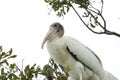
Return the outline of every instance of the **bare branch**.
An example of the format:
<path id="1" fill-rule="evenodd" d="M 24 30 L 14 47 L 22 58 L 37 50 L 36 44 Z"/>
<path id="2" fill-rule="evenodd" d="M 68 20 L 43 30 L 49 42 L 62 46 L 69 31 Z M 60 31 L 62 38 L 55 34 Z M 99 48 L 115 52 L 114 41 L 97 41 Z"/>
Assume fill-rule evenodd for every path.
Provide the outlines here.
<path id="1" fill-rule="evenodd" d="M 93 7 L 96 11 L 93 10 L 88 8 L 88 9 L 85 9 L 87 12 L 90 13 L 90 15 L 92 16 L 92 18 L 94 18 L 95 19 L 94 15 L 91 12 L 92 12 L 98 15 L 98 16 L 101 17 L 101 19 L 102 19 L 104 24 L 103 25 L 99 21 L 96 22 L 99 24 L 99 27 L 101 27 L 103 30 L 102 32 L 97 32 L 97 31 L 95 31 L 89 27 L 82 18 L 72 4 L 71 4 L 72 9 L 74 10 L 78 17 L 79 17 L 80 20 L 82 21 L 82 22 L 89 30 L 92 31 L 93 33 L 95 33 L 95 34 L 107 34 L 107 35 L 115 35 L 115 36 L 120 37 L 120 34 L 112 31 L 107 30 L 107 28 L 106 28 L 106 22 L 102 14 L 102 9 L 101 9 L 101 11 L 100 11 L 97 9 Z M 102 7 L 101 8 L 103 8 L 103 0 L 100 1 L 102 2 Z M 90 12 L 90 11 L 92 11 Z M 97 11 L 97 12 L 96 12 Z"/>
<path id="2" fill-rule="evenodd" d="M 94 15 L 91 12 L 92 12 L 98 15 L 99 17 L 101 17 L 102 20 L 103 20 L 104 25 L 102 26 L 101 23 L 97 21 L 98 24 L 99 24 L 99 26 L 106 31 L 106 22 L 100 10 L 100 11 L 92 6 L 92 5 L 90 5 L 94 10 L 91 9 L 90 8 L 86 9 L 87 12 L 89 12 L 93 18 L 95 19 Z M 94 10 L 96 10 L 95 12 Z M 90 12 L 90 11 L 92 11 Z"/>
<path id="3" fill-rule="evenodd" d="M 120 37 L 120 34 L 112 31 L 106 30 L 107 31 L 103 33 L 109 35 L 114 35 L 118 37 Z"/>
<path id="4" fill-rule="evenodd" d="M 101 6 L 101 14 L 102 14 L 104 2 L 105 1 L 101 0 L 102 5 Z"/>
<path id="5" fill-rule="evenodd" d="M 71 5 L 71 6 L 79 18 L 88 29 L 94 33 L 99 34 L 105 34 L 102 32 L 97 32 L 93 30 L 89 27 L 88 26 L 84 21 L 77 11 L 76 10 L 72 4 Z"/>

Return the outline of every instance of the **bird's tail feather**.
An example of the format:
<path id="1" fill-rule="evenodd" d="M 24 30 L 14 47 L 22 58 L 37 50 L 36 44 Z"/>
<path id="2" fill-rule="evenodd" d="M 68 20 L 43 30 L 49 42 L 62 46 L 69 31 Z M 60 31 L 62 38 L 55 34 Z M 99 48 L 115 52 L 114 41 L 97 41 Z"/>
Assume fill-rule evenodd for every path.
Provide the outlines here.
<path id="1" fill-rule="evenodd" d="M 119 80 L 109 72 L 106 71 L 106 74 L 107 80 Z"/>

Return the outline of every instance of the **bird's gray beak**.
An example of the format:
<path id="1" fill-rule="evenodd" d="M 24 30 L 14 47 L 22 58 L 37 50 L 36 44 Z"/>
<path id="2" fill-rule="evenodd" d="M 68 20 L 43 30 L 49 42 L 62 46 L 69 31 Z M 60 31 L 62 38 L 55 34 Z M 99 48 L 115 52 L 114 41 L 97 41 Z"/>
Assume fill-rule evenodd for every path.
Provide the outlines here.
<path id="1" fill-rule="evenodd" d="M 42 48 L 43 50 L 44 44 L 52 37 L 54 30 L 53 32 L 53 28 L 50 28 L 45 37 L 42 43 L 41 49 Z"/>

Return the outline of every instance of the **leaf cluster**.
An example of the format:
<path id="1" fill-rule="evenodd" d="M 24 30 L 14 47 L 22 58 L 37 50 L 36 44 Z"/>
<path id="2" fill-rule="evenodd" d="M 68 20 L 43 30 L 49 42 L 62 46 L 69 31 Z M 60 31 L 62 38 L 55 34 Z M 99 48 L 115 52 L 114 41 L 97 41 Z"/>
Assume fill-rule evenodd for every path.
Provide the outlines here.
<path id="1" fill-rule="evenodd" d="M 45 2 L 49 4 L 54 11 L 57 12 L 57 16 L 62 16 L 66 14 L 68 12 L 70 7 L 69 8 L 70 4 L 69 1 L 65 0 L 61 1 L 62 0 L 44 0 Z"/>
<path id="2" fill-rule="evenodd" d="M 61 0 L 63 1 L 59 0 L 44 0 L 45 2 L 49 4 L 54 11 L 57 12 L 57 16 L 64 16 L 67 12 L 68 14 L 69 9 L 72 7 L 80 17 L 79 13 L 77 13 L 77 12 L 73 5 L 74 4 L 78 5 L 78 8 L 81 9 L 82 9 L 83 13 L 81 18 L 82 20 L 82 17 L 87 19 L 90 21 L 87 22 L 83 20 L 86 26 L 89 27 L 95 28 L 95 27 L 100 25 L 101 26 L 103 27 L 101 23 L 99 22 L 98 18 L 102 17 L 103 18 L 101 14 L 101 11 L 100 11 L 92 6 L 93 3 L 91 1 L 87 0 Z M 66 12 L 65 8 L 66 6 L 67 10 Z"/>
<path id="3" fill-rule="evenodd" d="M 0 48 L 0 80 L 34 80 L 32 79 L 37 78 L 41 70 L 39 66 L 35 66 L 37 65 L 35 64 L 31 66 L 29 64 L 22 70 L 15 64 L 17 63 L 11 63 L 10 64 L 9 59 L 14 58 L 17 56 L 12 54 L 12 50 L 11 48 L 8 52 L 4 52 L 2 46 Z"/>
<path id="4" fill-rule="evenodd" d="M 65 72 L 62 66 L 59 65 L 54 62 L 53 59 L 50 59 L 48 64 L 46 64 L 41 70 L 40 66 L 39 66 L 35 64 L 34 63 L 31 67 L 29 64 L 27 65 L 22 69 L 19 68 L 19 66 L 17 66 L 17 64 L 13 62 L 14 63 L 10 63 L 9 60 L 9 59 L 14 58 L 17 56 L 12 54 L 14 53 L 11 52 L 13 52 L 11 48 L 9 51 L 5 52 L 3 50 L 2 45 L 0 48 L 0 80 L 32 80 L 36 79 L 36 80 L 43 76 L 45 77 L 44 80 L 55 80 L 53 79 L 58 80 L 67 80 L 68 76 L 68 73 Z"/>
<path id="5" fill-rule="evenodd" d="M 85 26 L 86 27 L 92 32 L 96 34 L 101 34 L 114 35 L 120 37 L 120 34 L 113 31 L 108 30 L 106 26 L 106 21 L 103 16 L 102 14 L 103 8 L 103 4 L 104 4 L 103 0 L 43 0 L 51 6 L 51 9 L 55 11 L 59 17 L 66 15 L 66 13 L 68 13 L 71 7 L 73 9 L 79 18 L 80 20 Z M 98 7 L 94 6 L 97 4 L 96 3 L 98 3 L 97 6 Z M 98 30 L 94 28 L 98 28 L 100 30 Z M 79 11 L 79 12 L 77 11 L 78 9 Z M 78 7 L 77 9 L 75 8 Z"/>
<path id="6" fill-rule="evenodd" d="M 35 77 L 37 79 L 39 75 L 41 70 L 39 66 L 35 66 L 37 65 L 35 64 L 31 66 L 29 65 L 26 66 L 23 71 L 20 71 L 19 76 L 19 80 L 33 80 Z"/>
<path id="7" fill-rule="evenodd" d="M 11 80 L 12 78 L 17 79 L 17 76 L 13 73 L 17 71 L 15 67 L 15 66 L 14 62 L 13 64 L 11 64 L 7 61 L 12 58 L 14 58 L 18 55 L 13 55 L 12 53 L 12 49 L 11 49 L 8 51 L 7 52 L 3 51 L 3 49 L 1 45 L 0 48 L 0 80 L 6 80 L 10 79 Z"/>
<path id="8" fill-rule="evenodd" d="M 82 7 L 87 8 L 89 4 L 89 0 L 44 0 L 45 2 L 49 4 L 54 11 L 57 12 L 57 16 L 61 17 L 62 16 L 66 15 L 66 13 L 68 13 L 70 9 L 71 5 L 71 2 L 73 4 L 74 3 L 79 5 L 79 7 L 84 8 Z"/>
<path id="9" fill-rule="evenodd" d="M 2 66 L 5 62 L 6 65 L 10 65 L 9 64 L 7 60 L 13 58 L 14 58 L 18 55 L 12 55 L 12 47 L 8 52 L 4 52 L 2 46 L 0 46 L 0 66 Z"/>
<path id="10" fill-rule="evenodd" d="M 93 6 L 91 5 L 96 1 L 91 2 L 90 0 L 43 0 L 50 5 L 53 10 L 58 14 L 56 15 L 60 17 L 66 15 L 66 12 L 67 14 L 72 6 L 73 9 L 79 17 L 83 23 L 87 26 L 88 29 L 93 30 L 90 28 L 96 28 L 96 26 L 101 26 L 99 27 L 104 28 L 105 25 L 106 27 L 105 22 L 103 16 L 101 15 L 102 13 L 101 14 L 102 10 L 101 8 L 101 11 L 100 11 Z M 81 18 L 78 12 L 77 12 L 73 5 L 75 4 L 79 6 L 77 7 L 82 10 L 82 16 Z M 104 27 L 100 22 L 98 18 L 101 18 L 103 20 L 104 24 Z M 85 18 L 89 20 L 87 21 L 83 20 L 82 18 Z M 64 9 L 67 8 L 67 10 Z"/>
<path id="11" fill-rule="evenodd" d="M 46 78 L 44 79 L 51 80 L 67 80 L 68 76 L 69 76 L 67 72 L 65 72 L 63 66 L 60 65 L 55 63 L 53 59 L 50 59 L 48 64 L 45 65 L 42 70 L 41 74 L 45 76 Z"/>

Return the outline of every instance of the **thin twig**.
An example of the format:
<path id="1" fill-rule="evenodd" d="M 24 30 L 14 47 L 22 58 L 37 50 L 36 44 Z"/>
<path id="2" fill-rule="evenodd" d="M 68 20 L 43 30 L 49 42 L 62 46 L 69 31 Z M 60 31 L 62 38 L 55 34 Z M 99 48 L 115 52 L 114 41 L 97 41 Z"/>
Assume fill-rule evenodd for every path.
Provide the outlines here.
<path id="1" fill-rule="evenodd" d="M 73 6 L 71 3 L 71 6 L 79 18 L 88 29 L 94 33 L 99 34 L 103 34 L 103 32 L 97 32 L 93 30 L 89 27 L 88 26 L 84 21 L 82 18 Z"/>
<path id="2" fill-rule="evenodd" d="M 99 25 L 104 31 L 106 31 L 106 22 L 102 14 L 99 10 L 93 7 L 92 5 L 90 5 L 92 8 L 95 9 L 96 11 L 93 10 L 88 8 L 88 9 L 85 9 L 87 12 L 89 12 L 93 18 L 95 19 L 93 15 L 91 12 L 92 12 L 98 15 L 98 16 L 100 16 L 104 23 L 104 25 L 101 25 L 101 23 L 97 21 L 98 24 L 99 24 Z M 90 12 L 90 11 L 92 11 Z M 96 12 L 97 11 L 97 12 Z"/>
<path id="3" fill-rule="evenodd" d="M 103 11 L 104 2 L 105 1 L 101 0 L 102 5 L 101 6 L 101 15 Z"/>
<path id="4" fill-rule="evenodd" d="M 98 13 L 90 9 L 90 10 L 101 17 L 104 23 L 104 26 L 102 26 L 100 22 L 98 22 L 100 27 L 105 31 L 101 32 L 97 32 L 91 29 L 84 21 L 77 11 L 71 3 L 72 10 L 73 9 L 79 18 L 87 28 L 91 31 L 96 34 L 101 34 L 114 35 L 118 37 L 120 37 L 120 34 L 112 31 L 107 30 L 106 27 L 106 22 L 102 14 L 102 12 L 101 12 L 98 10 L 97 9 Z M 92 17 L 94 18 L 93 15 Z M 102 2 L 102 4 L 103 4 L 103 3 Z M 87 10 L 86 9 L 86 11 L 87 11 Z M 91 14 L 92 14 L 92 13 L 91 12 Z"/>

